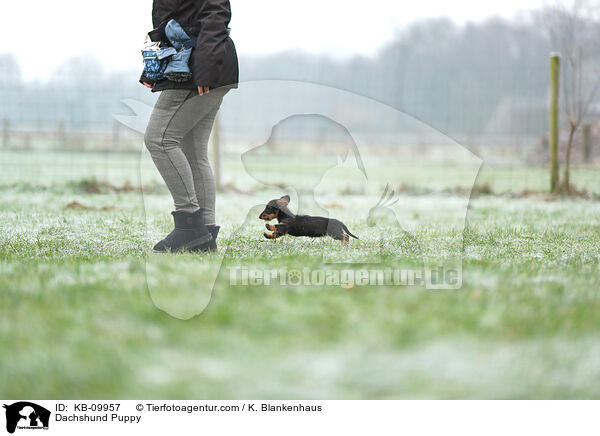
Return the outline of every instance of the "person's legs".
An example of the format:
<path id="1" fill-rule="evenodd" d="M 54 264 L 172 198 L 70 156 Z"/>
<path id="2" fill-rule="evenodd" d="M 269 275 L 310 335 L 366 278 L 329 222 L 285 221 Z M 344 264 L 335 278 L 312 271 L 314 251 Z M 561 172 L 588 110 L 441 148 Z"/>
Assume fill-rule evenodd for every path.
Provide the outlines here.
<path id="1" fill-rule="evenodd" d="M 203 96 L 198 96 L 197 91 L 189 90 L 166 90 L 162 92 L 155 106 L 145 133 L 145 143 L 157 168 L 164 180 L 173 198 L 176 211 L 181 212 L 196 212 L 200 207 L 196 192 L 195 174 L 182 147 L 182 140 L 198 124 L 203 120 L 216 109 L 220 106 L 223 97 L 227 90 L 221 90 L 217 89 Z M 194 140 L 198 136 L 203 139 L 204 135 L 194 135 Z M 209 130 L 206 134 L 210 136 L 210 128 L 201 130 Z"/>
<path id="2" fill-rule="evenodd" d="M 173 213 L 175 229 L 165 238 L 154 246 L 154 251 L 159 252 L 190 250 L 216 250 L 216 236 L 219 228 L 213 225 L 210 229 L 205 225 L 204 212 L 200 207 L 196 193 L 194 174 L 198 170 L 193 170 L 183 149 L 182 140 L 208 115 L 214 120 L 212 113 L 216 113 L 227 90 L 216 90 L 199 97 L 197 91 L 189 90 L 167 90 L 162 92 L 155 106 L 145 134 L 145 143 L 172 196 L 176 209 Z M 214 193 L 213 195 L 213 216 L 214 214 Z"/>
<path id="3" fill-rule="evenodd" d="M 207 225 L 211 225 L 216 223 L 215 216 L 215 203 L 216 191 L 215 180 L 208 156 L 208 144 L 214 121 L 220 105 L 216 105 L 206 116 L 199 121 L 196 125 L 183 139 L 181 145 L 192 171 L 196 196 L 199 207 L 204 211 L 204 220 Z"/>

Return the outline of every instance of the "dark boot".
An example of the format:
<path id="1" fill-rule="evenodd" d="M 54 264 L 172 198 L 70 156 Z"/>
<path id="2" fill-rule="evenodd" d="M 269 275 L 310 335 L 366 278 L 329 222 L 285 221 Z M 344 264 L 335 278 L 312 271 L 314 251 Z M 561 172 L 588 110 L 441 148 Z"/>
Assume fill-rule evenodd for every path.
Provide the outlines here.
<path id="1" fill-rule="evenodd" d="M 202 209 L 201 209 L 195 213 L 196 225 L 207 230 L 211 236 L 210 241 L 192 250 L 196 252 L 199 251 L 206 252 L 217 251 L 216 241 L 220 227 L 215 225 L 204 225 L 204 213 Z"/>
<path id="2" fill-rule="evenodd" d="M 209 245 L 209 250 L 212 251 L 217 251 L 217 246 L 216 242 L 217 238 L 220 228 L 220 226 L 214 225 L 207 225 L 206 227 L 212 236 L 212 240 Z"/>
<path id="3" fill-rule="evenodd" d="M 194 213 L 184 212 L 172 212 L 175 228 L 167 237 L 155 245 L 153 249 L 156 252 L 177 252 L 199 250 L 207 250 L 212 240 L 212 236 L 200 218 L 202 215 L 202 209 Z"/>

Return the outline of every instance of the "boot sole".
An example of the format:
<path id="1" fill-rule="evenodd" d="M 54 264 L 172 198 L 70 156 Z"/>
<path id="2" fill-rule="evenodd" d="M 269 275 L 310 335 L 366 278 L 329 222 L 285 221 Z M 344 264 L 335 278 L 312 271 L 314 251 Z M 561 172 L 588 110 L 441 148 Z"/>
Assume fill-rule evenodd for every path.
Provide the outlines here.
<path id="1" fill-rule="evenodd" d="M 183 246 L 169 252 L 176 253 L 180 253 L 186 251 L 192 251 L 199 248 L 203 245 L 212 240 L 213 238 L 211 234 L 207 234 L 207 235 L 189 242 Z M 153 250 L 154 253 L 166 253 L 170 251 L 165 251 Z"/>

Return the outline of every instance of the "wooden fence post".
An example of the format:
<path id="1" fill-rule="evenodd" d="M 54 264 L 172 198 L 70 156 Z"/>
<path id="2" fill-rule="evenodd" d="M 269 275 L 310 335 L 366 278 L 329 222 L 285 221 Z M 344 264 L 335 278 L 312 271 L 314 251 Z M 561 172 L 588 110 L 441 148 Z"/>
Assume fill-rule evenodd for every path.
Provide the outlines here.
<path id="1" fill-rule="evenodd" d="M 550 62 L 550 133 L 549 137 L 550 153 L 550 191 L 553 193 L 558 190 L 559 182 L 558 144 L 559 138 L 559 103 L 560 81 L 560 55 L 557 53 L 551 53 Z"/>
<path id="2" fill-rule="evenodd" d="M 65 122 L 61 120 L 61 121 L 58 122 L 57 129 L 57 137 L 56 135 L 57 143 L 57 148 L 62 150 L 66 148 L 67 144 L 66 129 Z"/>
<path id="3" fill-rule="evenodd" d="M 588 164 L 591 160 L 591 125 L 588 123 L 583 126 L 583 161 Z"/>

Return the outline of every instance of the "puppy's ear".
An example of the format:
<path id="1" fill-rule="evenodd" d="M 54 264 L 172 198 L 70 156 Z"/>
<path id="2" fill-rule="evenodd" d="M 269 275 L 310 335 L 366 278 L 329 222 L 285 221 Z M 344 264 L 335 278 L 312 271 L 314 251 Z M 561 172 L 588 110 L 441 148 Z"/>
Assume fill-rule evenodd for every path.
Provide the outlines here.
<path id="1" fill-rule="evenodd" d="M 290 197 L 289 195 L 285 195 L 278 200 L 277 201 L 278 204 L 282 206 L 286 206 L 288 205 L 290 201 Z"/>

